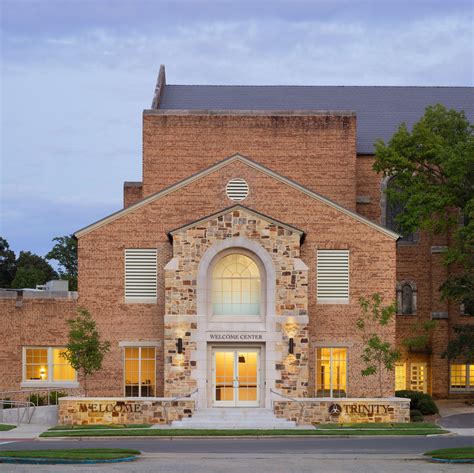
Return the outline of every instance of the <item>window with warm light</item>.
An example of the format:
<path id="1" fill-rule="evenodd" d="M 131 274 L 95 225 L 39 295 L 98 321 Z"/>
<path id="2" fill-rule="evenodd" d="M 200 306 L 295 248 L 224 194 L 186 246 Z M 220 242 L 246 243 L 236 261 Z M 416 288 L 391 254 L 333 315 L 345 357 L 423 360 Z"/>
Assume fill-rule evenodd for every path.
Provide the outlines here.
<path id="1" fill-rule="evenodd" d="M 65 352 L 65 348 L 45 347 L 24 348 L 24 382 L 49 382 L 58 383 L 77 382 L 77 377 L 76 372 L 69 363 L 61 354 Z"/>
<path id="2" fill-rule="evenodd" d="M 450 389 L 453 391 L 469 391 L 474 390 L 474 364 L 460 364 L 456 363 L 450 365 Z"/>
<path id="3" fill-rule="evenodd" d="M 125 347 L 125 396 L 130 397 L 154 397 L 156 394 L 156 352 L 154 347 Z"/>
<path id="4" fill-rule="evenodd" d="M 347 397 L 347 348 L 318 348 L 316 351 L 316 384 L 318 397 Z"/>
<path id="5" fill-rule="evenodd" d="M 243 254 L 230 254 L 221 258 L 214 267 L 212 274 L 212 297 L 213 311 L 214 315 L 228 316 L 231 315 L 260 315 L 261 283 L 260 271 L 256 263 L 249 257 Z"/>
<path id="6" fill-rule="evenodd" d="M 397 391 L 406 389 L 406 364 L 404 363 L 396 363 L 395 366 L 395 390 Z"/>

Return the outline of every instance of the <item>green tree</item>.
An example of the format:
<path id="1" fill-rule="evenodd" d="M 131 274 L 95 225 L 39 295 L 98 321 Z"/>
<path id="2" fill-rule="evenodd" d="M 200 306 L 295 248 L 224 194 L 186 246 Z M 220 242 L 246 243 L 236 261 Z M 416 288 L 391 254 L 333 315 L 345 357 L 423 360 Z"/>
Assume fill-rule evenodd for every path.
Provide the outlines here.
<path id="1" fill-rule="evenodd" d="M 456 337 L 448 342 L 447 350 L 442 355 L 443 358 L 447 358 L 449 360 L 461 360 L 470 363 L 474 362 L 474 326 L 468 325 L 460 325 L 452 327 L 456 336 Z"/>
<path id="2" fill-rule="evenodd" d="M 10 248 L 7 240 L 0 236 L 0 288 L 9 288 L 12 282 L 15 275 L 15 265 L 16 257 L 14 252 Z"/>
<path id="3" fill-rule="evenodd" d="M 390 342 L 384 339 L 382 333 L 384 328 L 389 324 L 396 312 L 396 303 L 384 307 L 381 295 L 375 292 L 369 299 L 362 297 L 359 300 L 359 304 L 362 310 L 362 316 L 357 319 L 356 325 L 358 330 L 361 331 L 364 345 L 361 357 L 364 367 L 361 371 L 363 376 L 378 375 L 380 397 L 383 397 L 383 371 L 393 371 L 395 366 L 395 362 L 400 359 L 400 352 L 392 346 Z"/>
<path id="4" fill-rule="evenodd" d="M 106 341 L 101 341 L 99 333 L 96 326 L 96 323 L 87 309 L 79 307 L 77 318 L 67 320 L 69 327 L 68 341 L 65 352 L 61 354 L 78 373 L 82 373 L 84 380 L 84 387 L 85 395 L 87 395 L 87 377 L 97 371 L 101 370 L 104 357 L 110 349 L 110 342 Z"/>
<path id="5" fill-rule="evenodd" d="M 51 250 L 51 251 L 46 254 L 45 258 L 49 260 L 56 260 L 59 264 L 59 272 L 61 279 L 67 279 L 69 282 L 69 290 L 77 290 L 78 259 L 77 258 L 77 240 L 72 234 L 60 237 L 56 237 L 52 240 L 57 242 Z"/>
<path id="6" fill-rule="evenodd" d="M 423 322 L 418 322 L 412 329 L 413 336 L 407 338 L 402 341 L 402 344 L 409 349 L 414 350 L 420 350 L 427 349 L 431 350 L 430 343 L 432 334 L 437 325 L 436 320 L 427 320 Z"/>
<path id="7" fill-rule="evenodd" d="M 39 284 L 44 284 L 53 279 L 57 279 L 58 275 L 47 261 L 42 257 L 28 251 L 21 251 L 19 256 L 16 261 L 16 269 L 15 276 L 11 284 L 11 287 L 16 288 L 34 288 Z"/>
<path id="8" fill-rule="evenodd" d="M 447 234 L 452 236 L 452 243 L 445 253 L 445 265 L 452 265 L 454 269 L 441 287 L 442 297 L 464 302 L 468 309 L 474 308 L 474 130 L 463 112 L 449 110 L 440 104 L 426 108 L 423 116 L 413 127 L 411 133 L 404 122 L 386 145 L 381 139 L 376 144 L 376 157 L 373 170 L 386 176 L 394 176 L 397 184 L 387 191 L 388 201 L 402 210 L 396 219 L 401 232 L 408 234 L 420 230 L 425 230 L 434 234 Z M 464 225 L 459 225 L 460 216 L 464 221 Z"/>

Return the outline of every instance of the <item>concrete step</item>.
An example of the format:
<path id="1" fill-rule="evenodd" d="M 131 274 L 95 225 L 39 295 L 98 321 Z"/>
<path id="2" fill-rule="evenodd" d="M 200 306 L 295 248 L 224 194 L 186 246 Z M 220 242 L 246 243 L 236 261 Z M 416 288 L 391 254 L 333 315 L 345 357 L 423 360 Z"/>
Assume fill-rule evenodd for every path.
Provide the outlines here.
<path id="1" fill-rule="evenodd" d="M 262 408 L 208 408 L 197 410 L 192 417 L 173 422 L 171 426 L 173 428 L 219 429 L 289 429 L 296 428 L 296 423 L 282 418 L 277 418 L 271 410 Z"/>

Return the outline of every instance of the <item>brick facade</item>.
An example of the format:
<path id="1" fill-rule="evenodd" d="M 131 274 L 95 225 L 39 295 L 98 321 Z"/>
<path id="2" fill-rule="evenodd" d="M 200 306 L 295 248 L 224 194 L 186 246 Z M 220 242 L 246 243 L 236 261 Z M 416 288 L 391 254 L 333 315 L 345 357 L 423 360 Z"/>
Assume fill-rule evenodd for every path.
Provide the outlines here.
<path id="1" fill-rule="evenodd" d="M 259 343 L 247 343 L 262 350 L 264 381 L 261 404 L 268 407 L 273 392 L 309 400 L 316 396 L 316 349 L 323 347 L 342 347 L 347 349 L 347 395 L 352 398 L 370 398 L 378 393 L 378 378 L 361 376 L 362 339 L 355 326 L 360 315 L 359 298 L 378 292 L 388 304 L 396 299 L 396 282 L 413 281 L 417 289 L 417 314 L 399 315 L 379 333 L 402 349 L 408 380 L 412 363 L 427 363 L 427 391 L 438 397 L 449 396 L 449 363 L 441 356 L 456 324 L 473 324 L 455 305 L 440 300 L 438 287 L 447 275 L 439 249 L 448 244 L 446 239 L 421 234 L 415 243 L 398 242 L 385 228 L 384 182 L 372 169 L 374 156 L 356 154 L 356 118 L 354 112 L 287 112 L 237 113 L 146 110 L 143 117 L 143 182 L 124 183 L 124 211 L 78 232 L 79 274 L 79 301 L 30 299 L 18 306 L 16 299 L 0 298 L 0 311 L 4 319 L 0 357 L 3 365 L 0 390 L 20 389 L 22 378 L 22 346 L 63 346 L 67 338 L 66 320 L 74 315 L 78 305 L 90 310 L 104 339 L 112 342 L 102 370 L 88 380 L 89 395 L 107 397 L 124 396 L 124 346 L 156 346 L 156 396 L 172 398 L 198 390 L 197 408 L 211 405 L 210 385 L 212 334 L 258 335 Z M 207 273 L 216 257 L 233 248 L 244 251 L 261 263 L 267 304 L 259 320 L 215 321 L 211 315 L 206 294 Z M 349 250 L 349 303 L 323 304 L 316 299 L 316 253 L 320 250 Z M 157 249 L 157 303 L 131 303 L 125 300 L 124 253 L 126 249 Z M 443 314 L 430 336 L 430 353 L 416 353 L 405 348 L 403 342 L 435 314 Z M 233 178 L 245 179 L 250 190 L 240 206 L 226 195 L 226 184 Z M 312 422 L 327 421 L 326 405 L 314 401 L 303 416 Z M 382 396 L 394 396 L 394 373 L 383 373 Z M 64 422 L 81 422 L 76 406 L 64 404 Z M 406 420 L 406 406 L 396 407 L 383 420 Z M 277 410 L 282 416 L 293 417 L 295 406 L 280 399 Z M 183 339 L 183 354 L 177 354 L 177 338 Z M 158 423 L 164 417 L 147 406 Z M 295 343 L 293 355 L 288 350 L 290 337 Z"/>

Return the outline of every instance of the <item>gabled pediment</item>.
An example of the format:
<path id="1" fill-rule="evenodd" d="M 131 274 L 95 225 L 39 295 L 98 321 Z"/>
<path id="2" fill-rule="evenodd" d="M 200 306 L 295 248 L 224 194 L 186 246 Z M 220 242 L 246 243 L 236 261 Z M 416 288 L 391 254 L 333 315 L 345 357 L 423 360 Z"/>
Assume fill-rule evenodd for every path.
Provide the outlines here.
<path id="1" fill-rule="evenodd" d="M 208 215 L 177 228 L 168 232 L 171 241 L 174 235 L 181 233 L 193 228 L 196 228 L 212 220 L 215 220 L 225 216 L 233 214 L 233 212 L 240 211 L 239 215 L 252 216 L 256 219 L 265 221 L 270 225 L 284 229 L 299 236 L 301 242 L 303 241 L 305 235 L 303 231 L 295 227 L 280 221 L 244 206 L 240 204 L 236 204 L 236 205 L 226 208 L 218 212 Z"/>
<path id="2" fill-rule="evenodd" d="M 322 203 L 378 231 L 395 240 L 399 238 L 398 234 L 350 210 L 278 173 L 254 161 L 239 154 L 235 154 L 173 185 L 143 199 L 128 207 L 114 213 L 94 223 L 75 232 L 75 237 L 80 237 L 86 234 L 136 210 L 183 188 L 235 162 L 240 162 L 298 191 L 313 199 Z"/>

